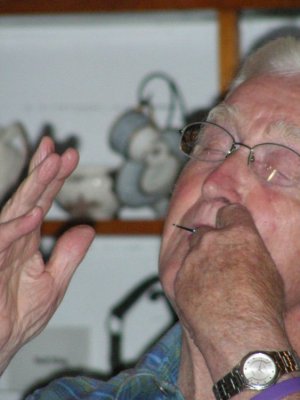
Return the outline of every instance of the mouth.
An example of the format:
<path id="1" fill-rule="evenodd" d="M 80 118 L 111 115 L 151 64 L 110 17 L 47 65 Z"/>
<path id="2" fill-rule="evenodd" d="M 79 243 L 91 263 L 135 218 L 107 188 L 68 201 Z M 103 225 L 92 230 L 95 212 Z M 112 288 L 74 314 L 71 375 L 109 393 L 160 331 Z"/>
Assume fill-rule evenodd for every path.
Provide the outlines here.
<path id="1" fill-rule="evenodd" d="M 182 215 L 179 221 L 172 224 L 175 228 L 187 231 L 192 234 L 196 233 L 202 227 L 209 227 L 215 229 L 216 227 L 216 221 L 218 210 L 226 205 L 225 201 L 203 201 L 197 204 L 189 210 L 188 210 L 186 214 Z"/>

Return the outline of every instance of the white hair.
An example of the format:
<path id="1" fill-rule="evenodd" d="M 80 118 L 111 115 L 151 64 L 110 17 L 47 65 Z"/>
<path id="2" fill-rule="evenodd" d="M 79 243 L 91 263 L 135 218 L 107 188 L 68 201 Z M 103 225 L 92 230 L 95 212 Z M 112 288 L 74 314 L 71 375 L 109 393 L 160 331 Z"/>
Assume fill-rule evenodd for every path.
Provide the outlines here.
<path id="1" fill-rule="evenodd" d="M 300 40 L 294 37 L 287 36 L 285 37 L 281 37 L 271 41 L 252 53 L 245 61 L 242 65 L 230 88 L 230 92 L 245 81 L 259 75 L 269 75 L 271 74 L 288 76 L 293 75 L 300 74 Z"/>

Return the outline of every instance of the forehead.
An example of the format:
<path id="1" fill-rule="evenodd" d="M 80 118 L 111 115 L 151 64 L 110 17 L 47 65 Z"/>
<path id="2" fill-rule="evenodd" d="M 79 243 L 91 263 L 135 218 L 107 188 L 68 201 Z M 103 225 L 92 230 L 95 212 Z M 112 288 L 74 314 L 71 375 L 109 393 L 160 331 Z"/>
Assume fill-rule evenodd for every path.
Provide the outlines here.
<path id="1" fill-rule="evenodd" d="M 300 74 L 292 77 L 272 76 L 262 76 L 254 78 L 242 84 L 237 88 L 220 104 L 211 111 L 209 115 L 209 120 L 213 120 L 223 125 L 235 134 L 242 135 L 241 139 L 245 139 L 251 136 L 261 137 L 269 134 L 283 136 L 292 141 L 295 138 L 300 138 Z"/>
<path id="2" fill-rule="evenodd" d="M 281 111 L 282 113 L 293 111 L 299 115 L 300 107 L 300 73 L 296 75 L 262 75 L 250 79 L 240 85 L 228 95 L 225 101 L 230 105 L 238 105 L 242 109 L 250 105 L 255 109 L 259 108 L 264 113 L 270 114 L 269 113 Z"/>

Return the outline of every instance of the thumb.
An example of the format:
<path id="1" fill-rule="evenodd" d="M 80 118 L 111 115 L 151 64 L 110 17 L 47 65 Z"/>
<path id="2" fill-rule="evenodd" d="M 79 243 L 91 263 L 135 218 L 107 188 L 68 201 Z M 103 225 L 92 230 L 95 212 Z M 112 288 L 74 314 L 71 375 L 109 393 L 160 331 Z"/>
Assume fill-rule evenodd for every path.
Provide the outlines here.
<path id="1" fill-rule="evenodd" d="M 251 214 L 247 208 L 239 204 L 235 203 L 235 204 L 226 205 L 218 210 L 216 218 L 216 228 L 224 228 L 232 226 L 232 225 L 251 226 L 256 229 L 254 221 Z"/>
<path id="2" fill-rule="evenodd" d="M 63 292 L 67 289 L 68 284 L 71 279 L 74 272 L 86 254 L 90 245 L 95 235 L 94 230 L 88 226 L 80 225 L 70 229 L 61 236 L 56 244 L 47 266 L 47 270 L 52 276 L 56 284 L 57 289 Z"/>

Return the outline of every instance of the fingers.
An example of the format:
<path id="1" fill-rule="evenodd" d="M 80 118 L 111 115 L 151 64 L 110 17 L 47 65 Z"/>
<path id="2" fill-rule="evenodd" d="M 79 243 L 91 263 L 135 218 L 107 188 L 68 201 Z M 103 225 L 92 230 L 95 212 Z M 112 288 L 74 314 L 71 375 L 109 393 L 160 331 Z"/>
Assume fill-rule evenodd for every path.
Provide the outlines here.
<path id="1" fill-rule="evenodd" d="M 191 236 L 190 242 L 192 246 L 197 245 L 209 232 L 213 232 L 218 233 L 218 231 L 226 228 L 241 227 L 249 227 L 252 231 L 257 233 L 257 229 L 255 225 L 254 221 L 249 211 L 243 206 L 239 204 L 231 204 L 223 207 L 218 210 L 216 217 L 216 225 L 215 227 L 204 225 L 197 227 L 196 232 Z"/>
<path id="2" fill-rule="evenodd" d="M 62 297 L 66 290 L 69 282 L 73 274 L 87 252 L 94 238 L 95 234 L 94 230 L 91 227 L 82 225 L 73 228 L 66 232 L 58 241 L 46 268 L 46 271 L 50 273 L 55 281 L 55 285 L 61 296 Z"/>
<path id="3" fill-rule="evenodd" d="M 55 149 L 54 143 L 52 139 L 50 137 L 44 136 L 41 140 L 41 141 L 30 162 L 29 167 L 29 173 L 46 158 L 49 154 L 54 153 Z"/>
<path id="4" fill-rule="evenodd" d="M 192 236 L 190 240 L 190 244 L 192 248 L 193 247 L 199 243 L 199 241 L 202 241 L 202 239 L 208 232 L 216 230 L 214 228 L 206 225 L 201 225 L 203 226 L 198 227 L 196 231 Z"/>
<path id="5" fill-rule="evenodd" d="M 25 235 L 29 234 L 39 226 L 42 221 L 43 215 L 43 211 L 39 207 L 35 207 L 26 214 L 7 222 L 0 224 L 0 252 L 1 252 L 11 245 L 13 242 Z"/>
<path id="6" fill-rule="evenodd" d="M 65 179 L 69 177 L 76 167 L 79 161 L 79 157 L 78 153 L 75 149 L 69 148 L 60 158 L 60 168 L 57 173 L 53 180 L 48 184 L 46 189 L 40 197 L 37 203 L 39 206 L 43 208 L 46 213 L 48 211 L 54 199 L 63 185 L 65 181 Z"/>
<path id="7" fill-rule="evenodd" d="M 30 172 L 27 178 L 21 184 L 16 192 L 3 209 L 0 218 L 1 222 L 4 222 L 27 213 L 36 206 L 42 207 L 45 215 L 51 206 L 54 199 L 63 184 L 65 179 L 71 174 L 77 165 L 79 159 L 78 152 L 74 149 L 68 149 L 64 154 L 60 156 L 54 152 L 54 146 L 53 141 L 49 138 L 44 138 L 41 142 L 30 163 Z"/>
<path id="8" fill-rule="evenodd" d="M 51 153 L 46 159 L 41 162 L 21 184 L 9 201 L 7 202 L 2 210 L 0 218 L 1 222 L 5 222 L 25 214 L 38 205 L 38 202 L 48 186 L 58 173 L 60 166 L 59 156 Z"/>
<path id="9" fill-rule="evenodd" d="M 69 149 L 61 156 L 54 153 L 47 156 L 32 172 L 24 183 L 24 184 L 20 189 L 20 197 L 27 199 L 26 207 L 32 207 L 36 204 L 43 209 L 45 214 L 48 212 L 57 194 L 63 185 L 66 178 L 73 172 L 77 165 L 79 160 L 78 152 L 74 149 Z"/>
<path id="10" fill-rule="evenodd" d="M 68 149 L 60 156 L 55 153 L 50 153 L 39 163 L 35 169 L 33 169 L 26 184 L 23 189 L 23 195 L 31 201 L 31 205 L 36 204 L 43 208 L 45 212 L 47 212 L 52 203 L 53 200 L 63 184 L 65 179 L 73 172 L 77 165 L 79 160 L 78 152 L 74 149 Z"/>
<path id="11" fill-rule="evenodd" d="M 256 229 L 254 221 L 250 213 L 247 208 L 239 204 L 231 204 L 223 207 L 218 210 L 216 218 L 216 228 L 220 228 L 219 229 L 232 226 L 233 225 L 247 226 L 251 226 Z"/>

